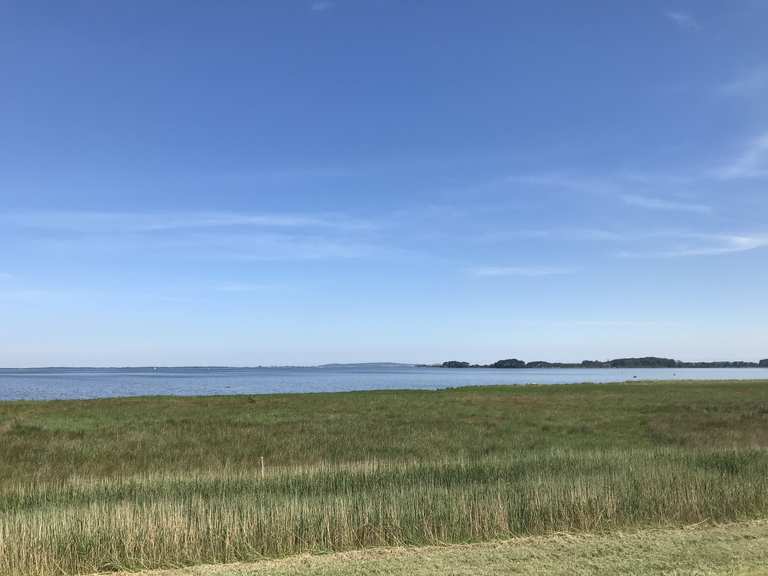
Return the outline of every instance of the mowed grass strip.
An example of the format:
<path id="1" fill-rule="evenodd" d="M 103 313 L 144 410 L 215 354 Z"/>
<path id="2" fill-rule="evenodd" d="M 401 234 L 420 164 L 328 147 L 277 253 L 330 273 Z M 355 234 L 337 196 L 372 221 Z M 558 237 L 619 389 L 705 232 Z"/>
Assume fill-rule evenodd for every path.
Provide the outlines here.
<path id="1" fill-rule="evenodd" d="M 146 572 L 140 576 L 365 576 L 371 575 L 404 576 L 490 576 L 500 574 L 555 576 L 591 576 L 613 574 L 632 576 L 669 575 L 682 576 L 768 576 L 768 521 L 716 526 L 699 526 L 685 529 L 647 530 L 627 533 L 567 535 L 563 534 L 478 544 L 437 547 L 377 549 L 324 555 L 302 555 L 282 560 L 223 566 L 204 566 L 170 571 Z"/>
<path id="2" fill-rule="evenodd" d="M 119 399 L 76 402 L 17 402 L 0 404 L 0 574 L 32 576 L 231 562 L 373 547 L 477 542 L 524 535 L 686 525 L 701 522 L 728 522 L 768 517 L 768 382 L 713 382 L 480 388 L 425 392 L 412 391 L 253 397 Z M 267 460 L 263 479 L 260 464 L 262 454 Z"/>

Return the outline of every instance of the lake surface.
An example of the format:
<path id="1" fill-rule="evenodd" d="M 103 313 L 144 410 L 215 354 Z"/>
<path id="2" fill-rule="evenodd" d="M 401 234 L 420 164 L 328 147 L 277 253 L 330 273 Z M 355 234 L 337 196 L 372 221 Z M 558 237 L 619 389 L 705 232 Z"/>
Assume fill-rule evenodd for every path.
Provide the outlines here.
<path id="1" fill-rule="evenodd" d="M 0 369 L 0 400 L 41 399 L 73 399 L 153 395 L 213 395 L 291 393 L 406 389 L 436 389 L 474 385 L 579 383 L 586 382 L 621 382 L 630 380 L 717 379 L 768 379 L 768 369 L 761 368 L 729 369 L 455 369 L 403 367 L 354 367 L 285 368 L 224 368 L 94 369 Z"/>

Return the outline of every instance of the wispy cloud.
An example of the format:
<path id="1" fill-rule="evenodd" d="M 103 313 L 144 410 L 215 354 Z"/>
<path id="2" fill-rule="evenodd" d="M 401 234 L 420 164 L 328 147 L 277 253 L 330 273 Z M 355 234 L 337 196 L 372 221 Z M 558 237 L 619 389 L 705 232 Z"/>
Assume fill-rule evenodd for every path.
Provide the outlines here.
<path id="1" fill-rule="evenodd" d="M 590 327 L 588 326 L 601 327 L 645 327 L 668 326 L 673 326 L 678 325 L 681 323 L 671 321 L 659 320 L 575 320 L 577 321 L 568 322 L 566 323 L 573 325 Z"/>
<path id="2" fill-rule="evenodd" d="M 514 175 L 509 176 L 505 178 L 505 182 L 516 185 L 542 187 L 577 192 L 602 192 L 606 190 L 606 185 L 611 184 L 604 179 L 598 178 L 592 178 L 553 172 L 549 173 Z"/>
<path id="3" fill-rule="evenodd" d="M 191 255 L 196 259 L 229 260 L 246 262 L 336 260 L 382 259 L 398 256 L 402 258 L 403 252 L 389 246 L 379 244 L 360 237 L 338 237 L 333 235 L 253 233 L 249 234 L 200 234 L 171 239 L 157 245 L 170 253 L 178 252 L 182 254 Z"/>
<path id="4" fill-rule="evenodd" d="M 13 278 L 13 275 L 9 273 L 1 272 L 0 273 L 0 280 L 9 280 Z"/>
<path id="5" fill-rule="evenodd" d="M 20 289 L 18 290 L 14 290 L 0 291 L 0 301 L 21 301 L 25 302 L 30 301 L 37 301 L 43 299 L 47 299 L 53 296 L 61 295 L 61 294 L 47 290 L 31 289 Z"/>
<path id="6" fill-rule="evenodd" d="M 701 27 L 697 19 L 691 14 L 687 12 L 671 10 L 668 10 L 663 13 L 665 17 L 680 27 L 688 29 L 697 29 Z"/>
<path id="7" fill-rule="evenodd" d="M 538 266 L 523 267 L 513 266 L 489 266 L 487 267 L 477 267 L 470 269 L 470 273 L 476 276 L 485 277 L 508 277 L 512 276 L 525 277 L 541 277 L 567 275 L 577 273 L 574 268 Z"/>
<path id="8" fill-rule="evenodd" d="M 628 229 L 619 233 L 607 230 L 583 230 L 563 228 L 555 228 L 520 232 L 532 240 L 541 239 L 565 239 L 569 241 L 580 241 L 597 240 L 613 244 L 619 244 L 627 248 L 622 250 L 612 252 L 613 256 L 623 258 L 675 258 L 734 254 L 768 247 L 768 233 L 703 233 L 681 230 L 650 230 Z M 485 275 L 503 275 L 504 268 L 494 268 L 490 267 Z M 573 271 L 566 269 L 545 269 L 541 271 Z"/>
<path id="9" fill-rule="evenodd" d="M 757 67 L 746 71 L 725 82 L 721 83 L 717 88 L 717 92 L 724 96 L 730 96 L 744 98 L 761 97 L 768 92 L 768 67 Z"/>
<path id="10" fill-rule="evenodd" d="M 560 173 L 543 174 L 513 175 L 506 178 L 507 183 L 554 190 L 597 195 L 605 197 L 619 198 L 623 195 L 632 195 L 637 191 L 637 196 L 643 196 L 645 191 L 652 189 L 676 190 L 680 188 L 688 188 L 701 182 L 704 175 L 693 171 L 673 173 L 645 172 L 610 172 L 587 175 Z"/>
<path id="11" fill-rule="evenodd" d="M 281 214 L 259 213 L 211 212 L 147 213 L 70 211 L 58 212 L 26 212 L 5 214 L 0 217 L 3 221 L 32 228 L 58 229 L 87 232 L 107 229 L 114 232 L 145 232 L 190 229 L 225 228 L 316 228 L 343 230 L 362 230 L 374 228 L 372 223 L 336 214 Z"/>
<path id="12" fill-rule="evenodd" d="M 530 321 L 523 322 L 524 324 L 534 326 L 571 327 L 621 328 L 625 328 L 629 327 L 634 328 L 650 327 L 669 326 L 680 326 L 679 322 L 664 320 L 646 320 L 620 319 L 616 320 L 608 319 L 597 319 L 595 320 Z"/>
<path id="13" fill-rule="evenodd" d="M 701 202 L 675 199 L 681 189 L 690 197 L 695 197 L 699 186 L 705 183 L 706 179 L 712 180 L 712 175 L 691 173 L 671 174 L 647 173 L 623 173 L 598 175 L 587 177 L 558 174 L 510 177 L 508 181 L 520 184 L 582 194 L 594 195 L 610 201 L 620 201 L 626 205 L 650 210 L 709 214 L 715 211 L 713 207 Z M 652 189 L 658 195 L 650 196 L 645 192 Z M 667 196 L 660 197 L 661 192 Z M 606 236 L 613 237 L 614 233 Z"/>
<path id="14" fill-rule="evenodd" d="M 217 292 L 236 293 L 247 293 L 260 291 L 272 287 L 272 285 L 266 284 L 243 283 L 237 282 L 229 282 L 216 285 L 212 288 Z"/>
<path id="15" fill-rule="evenodd" d="M 323 0 L 321 1 L 315 1 L 310 4 L 310 10 L 314 12 L 325 12 L 330 10 L 334 8 L 336 4 L 332 1 L 328 0 Z"/>
<path id="16" fill-rule="evenodd" d="M 506 176 L 505 182 L 520 186 L 586 194 L 622 199 L 626 203 L 651 209 L 709 213 L 713 208 L 699 202 L 686 202 L 648 195 L 646 191 L 662 191 L 673 196 L 679 189 L 685 189 L 693 195 L 699 190 L 711 190 L 713 186 L 729 180 L 768 178 L 768 131 L 763 131 L 742 144 L 740 153 L 715 163 L 716 168 L 693 166 L 670 173 L 646 172 L 610 172 L 587 175 L 572 174 L 557 172 Z M 768 73 L 766 73 L 766 92 L 768 96 Z"/>
<path id="17" fill-rule="evenodd" d="M 597 228 L 579 228 L 564 227 L 560 228 L 548 228 L 513 230 L 505 230 L 485 231 L 477 235 L 473 241 L 484 244 L 496 244 L 523 239 L 593 241 L 597 242 L 606 241 L 617 241 L 625 238 L 627 233 Z"/>
<path id="18" fill-rule="evenodd" d="M 734 159 L 720 168 L 716 174 L 719 178 L 726 180 L 739 179 L 755 179 L 768 177 L 768 131 L 753 140 L 747 145 L 742 153 Z"/>
<path id="19" fill-rule="evenodd" d="M 144 254 L 149 258 L 156 258 L 257 261 L 351 259 L 387 257 L 397 250 L 383 243 L 382 231 L 373 223 L 339 214 L 304 214 L 212 213 L 38 212 L 0 214 L 0 227 L 13 230 L 16 235 L 26 234 L 39 245 L 45 245 L 62 253 L 69 251 L 92 254 Z"/>
<path id="20" fill-rule="evenodd" d="M 616 255 L 623 258 L 676 258 L 702 256 L 713 256 L 739 253 L 768 247 L 768 234 L 736 235 L 712 234 L 678 234 L 677 239 L 673 245 L 650 251 L 621 251 Z"/>
<path id="21" fill-rule="evenodd" d="M 632 206 L 653 210 L 668 211 L 674 211 L 704 214 L 710 214 L 713 210 L 711 206 L 700 204 L 666 200 L 666 199 L 637 195 L 626 194 L 621 197 L 625 204 Z"/>
<path id="22" fill-rule="evenodd" d="M 174 295 L 166 295 L 162 294 L 158 295 L 151 295 L 146 295 L 147 298 L 161 302 L 177 304 L 201 304 L 205 302 L 205 300 L 199 298 L 186 296 Z"/>

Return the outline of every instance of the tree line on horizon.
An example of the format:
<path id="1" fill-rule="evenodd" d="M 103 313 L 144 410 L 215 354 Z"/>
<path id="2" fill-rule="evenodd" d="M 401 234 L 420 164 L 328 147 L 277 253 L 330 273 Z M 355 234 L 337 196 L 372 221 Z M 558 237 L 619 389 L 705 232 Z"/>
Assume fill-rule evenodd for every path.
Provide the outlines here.
<path id="1" fill-rule="evenodd" d="M 424 366 L 447 368 L 487 368 L 510 369 L 535 368 L 759 368 L 768 368 L 768 359 L 763 359 L 758 362 L 738 361 L 688 362 L 668 358 L 656 357 L 630 357 L 604 361 L 590 360 L 585 360 L 579 363 L 569 363 L 538 361 L 527 362 L 515 358 L 499 360 L 491 364 L 473 364 L 468 362 L 452 360 L 433 365 Z"/>

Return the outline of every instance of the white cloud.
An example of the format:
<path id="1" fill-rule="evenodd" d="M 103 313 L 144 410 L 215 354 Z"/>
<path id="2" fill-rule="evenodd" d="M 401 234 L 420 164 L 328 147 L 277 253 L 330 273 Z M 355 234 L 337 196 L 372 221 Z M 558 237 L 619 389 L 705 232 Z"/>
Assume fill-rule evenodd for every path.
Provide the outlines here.
<path id="1" fill-rule="evenodd" d="M 610 200 L 617 199 L 628 205 L 658 211 L 672 211 L 705 214 L 709 214 L 714 211 L 712 206 L 694 201 L 684 201 L 668 198 L 680 190 L 684 190 L 694 196 L 695 184 L 701 184 L 703 179 L 701 175 L 690 174 L 622 173 L 616 174 L 597 175 L 592 177 L 570 176 L 558 174 L 509 177 L 506 181 L 532 186 L 549 188 L 583 194 L 593 194 Z M 648 189 L 668 194 L 666 198 L 644 194 Z M 615 233 L 602 234 L 607 237 L 614 237 Z M 594 238 L 601 234 L 594 234 Z"/>
<path id="2" fill-rule="evenodd" d="M 49 298 L 58 294 L 47 290 L 29 289 L 19 289 L 21 290 L 0 291 L 0 301 L 35 301 Z"/>
<path id="3" fill-rule="evenodd" d="M 721 95 L 748 98 L 764 95 L 768 90 L 768 68 L 764 67 L 757 67 L 742 73 L 729 81 L 723 83 L 718 86 L 717 90 Z"/>
<path id="4" fill-rule="evenodd" d="M 670 326 L 679 325 L 679 323 L 670 321 L 642 320 L 583 320 L 579 321 L 574 321 L 569 324 L 580 326 L 611 327 L 637 327 Z"/>
<path id="5" fill-rule="evenodd" d="M 335 2 L 326 0 L 321 1 L 316 1 L 311 3 L 310 8 L 313 12 L 324 12 L 333 9 L 335 6 Z"/>
<path id="6" fill-rule="evenodd" d="M 192 255 L 198 259 L 241 261 L 245 262 L 329 260 L 384 259 L 397 256 L 401 258 L 405 252 L 376 244 L 357 237 L 351 238 L 309 234 L 286 234 L 252 233 L 250 234 L 211 234 L 187 236 L 159 243 L 158 247 L 167 251 L 171 254 Z"/>
<path id="7" fill-rule="evenodd" d="M 629 258 L 671 258 L 724 255 L 745 252 L 768 247 L 768 234 L 740 235 L 694 234 L 678 234 L 678 240 L 674 245 L 651 251 L 623 251 L 618 253 L 618 257 Z"/>
<path id="8" fill-rule="evenodd" d="M 13 278 L 13 275 L 12 275 L 8 273 L 0 272 L 0 280 L 9 280 Z"/>
<path id="9" fill-rule="evenodd" d="M 741 154 L 729 163 L 721 167 L 717 173 L 718 177 L 725 180 L 742 179 L 754 179 L 768 177 L 768 132 L 761 135 L 749 143 Z"/>
<path id="10" fill-rule="evenodd" d="M 618 328 L 633 327 L 639 328 L 644 327 L 675 326 L 680 326 L 679 322 L 660 320 L 605 320 L 599 319 L 597 320 L 573 320 L 542 322 L 528 322 L 532 325 L 541 325 L 566 327 L 588 327 L 609 328 L 614 327 Z"/>
<path id="11" fill-rule="evenodd" d="M 60 252 L 85 250 L 90 254 L 110 255 L 129 254 L 144 254 L 149 257 L 208 260 L 269 261 L 387 258 L 396 254 L 400 257 L 405 253 L 383 245 L 379 227 L 369 222 L 332 214 L 186 213 L 59 212 L 0 213 L 0 227 L 12 229 L 16 234 L 32 234 L 37 245 L 47 246 Z"/>
<path id="12" fill-rule="evenodd" d="M 664 16 L 682 28 L 692 29 L 696 29 L 700 28 L 700 25 L 696 18 L 691 14 L 686 12 L 669 10 L 664 12 Z"/>
<path id="13" fill-rule="evenodd" d="M 513 175 L 505 178 L 505 182 L 518 185 L 542 187 L 579 192 L 606 192 L 606 186 L 610 186 L 611 183 L 597 177 L 597 179 L 552 172 L 554 173 L 548 173 Z"/>
<path id="14" fill-rule="evenodd" d="M 270 285 L 266 284 L 241 283 L 237 282 L 228 282 L 230 283 L 225 283 L 214 286 L 214 290 L 219 292 L 238 293 L 244 293 L 260 291 L 270 287 Z"/>
<path id="15" fill-rule="evenodd" d="M 481 267 L 473 268 L 469 271 L 475 276 L 488 277 L 506 277 L 510 276 L 529 277 L 542 277 L 574 274 L 577 271 L 571 268 L 538 266 L 525 267 L 509 266 L 490 266 L 488 267 Z"/>
<path id="16" fill-rule="evenodd" d="M 360 230 L 371 229 L 375 227 L 369 222 L 335 214 L 293 214 L 214 212 L 143 213 L 117 212 L 62 211 L 60 212 L 27 212 L 3 214 L 0 218 L 8 223 L 32 228 L 51 229 L 86 232 L 95 232 L 107 230 L 113 232 L 145 232 L 187 229 L 225 228 L 317 228 L 339 230 Z"/>
<path id="17" fill-rule="evenodd" d="M 687 173 L 627 172 L 614 172 L 600 173 L 588 176 L 580 175 L 572 175 L 560 173 L 521 175 L 508 176 L 505 182 L 521 185 L 587 194 L 593 194 L 605 197 L 619 197 L 626 195 L 644 196 L 644 191 L 661 189 L 670 191 L 689 188 L 701 182 L 704 175 L 694 171 Z"/>
<path id="18" fill-rule="evenodd" d="M 593 228 L 572 228 L 565 227 L 561 228 L 509 230 L 483 232 L 474 239 L 478 242 L 487 244 L 491 243 L 495 244 L 512 240 L 525 239 L 545 239 L 591 241 L 616 241 L 624 239 L 626 234 L 605 229 Z"/>
<path id="19" fill-rule="evenodd" d="M 174 295 L 149 295 L 148 297 L 152 300 L 156 300 L 162 302 L 181 304 L 199 304 L 203 302 L 203 300 L 197 298 Z"/>
<path id="20" fill-rule="evenodd" d="M 619 258 L 670 258 L 700 256 L 709 256 L 733 254 L 768 247 L 768 233 L 701 233 L 677 230 L 659 230 L 651 231 L 627 230 L 620 234 L 602 230 L 584 231 L 562 229 L 536 230 L 525 237 L 534 239 L 553 238 L 564 238 L 570 240 L 600 240 L 608 242 L 620 243 L 631 248 L 613 253 Z M 485 276 L 502 275 L 503 268 L 487 268 Z"/>
<path id="21" fill-rule="evenodd" d="M 627 194 L 622 196 L 622 200 L 628 205 L 652 210 L 690 212 L 690 213 L 709 214 L 713 212 L 712 207 L 707 205 L 665 200 L 665 199 L 636 195 L 631 195 Z"/>

